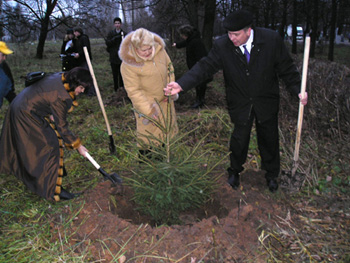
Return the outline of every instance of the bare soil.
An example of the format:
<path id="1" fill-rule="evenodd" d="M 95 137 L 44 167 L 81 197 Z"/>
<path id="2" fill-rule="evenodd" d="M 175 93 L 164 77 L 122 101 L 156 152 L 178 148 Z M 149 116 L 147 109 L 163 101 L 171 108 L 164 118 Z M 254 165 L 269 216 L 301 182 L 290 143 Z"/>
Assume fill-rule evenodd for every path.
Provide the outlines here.
<path id="1" fill-rule="evenodd" d="M 281 203 L 276 194 L 271 194 L 267 189 L 263 172 L 248 171 L 243 175 L 240 189 L 234 191 L 226 182 L 226 176 L 220 179 L 221 187 L 209 202 L 199 209 L 185 212 L 181 215 L 182 225 L 162 226 L 154 226 L 150 218 L 139 213 L 135 210 L 136 206 L 132 199 L 132 191 L 125 186 L 122 192 L 119 187 L 115 187 L 108 181 L 101 183 L 95 188 L 85 192 L 84 197 L 85 205 L 79 214 L 72 223 L 71 229 L 77 242 L 89 241 L 96 245 L 88 247 L 95 262 L 103 259 L 107 262 L 114 260 L 111 254 L 115 255 L 120 251 L 127 251 L 125 255 L 127 259 L 139 256 L 141 257 L 127 262 L 171 262 L 171 260 L 180 260 L 176 262 L 190 262 L 190 258 L 202 259 L 206 262 L 243 262 L 247 255 L 253 256 L 258 261 L 257 247 L 259 244 L 258 237 L 263 229 L 273 227 L 275 216 L 286 217 L 286 204 Z M 111 201 L 111 197 L 115 198 L 116 202 Z M 164 259 L 152 257 L 156 255 Z M 104 245 L 99 241 L 103 241 Z"/>
<path id="2" fill-rule="evenodd" d="M 300 231 L 305 227 L 305 221 L 301 220 L 301 213 L 305 213 L 304 209 L 308 204 L 304 204 L 302 200 L 292 201 L 294 197 L 280 189 L 275 193 L 270 193 L 267 187 L 263 171 L 248 170 L 241 175 L 241 187 L 235 191 L 226 182 L 227 178 L 226 174 L 219 179 L 220 187 L 212 199 L 199 209 L 184 212 L 181 216 L 182 225 L 167 225 L 155 226 L 150 218 L 137 212 L 135 204 L 132 200 L 132 190 L 125 185 L 123 189 L 114 186 L 108 181 L 102 182 L 92 189 L 87 190 L 83 195 L 73 201 L 78 202 L 84 201 L 81 211 L 71 223 L 70 228 L 72 247 L 76 247 L 75 253 L 82 254 L 88 248 L 90 257 L 84 260 L 91 262 L 121 262 L 117 260 L 123 253 L 126 258 L 126 262 L 189 262 L 193 263 L 204 262 L 208 263 L 253 262 L 266 262 L 269 255 L 262 249 L 260 237 L 264 231 L 272 233 L 276 226 L 284 222 L 293 222 L 293 226 Z M 331 208 L 344 209 L 340 206 L 348 206 L 340 200 L 329 203 L 325 200 L 319 200 L 317 206 L 322 207 L 315 212 L 309 211 L 307 217 L 326 218 L 322 214 L 322 209 L 329 212 Z M 189 107 L 194 101 L 193 94 L 182 96 L 178 108 L 178 112 L 190 111 Z M 222 95 L 214 94 L 209 90 L 207 103 L 211 106 L 223 106 L 225 102 Z M 286 249 L 293 250 L 293 243 L 291 239 Z M 221 167 L 220 174 L 227 167 Z M 330 222 L 338 222 L 330 217 Z M 124 96 L 118 96 L 122 102 Z M 131 176 L 125 173 L 121 176 Z M 340 214 L 334 214 L 337 218 Z"/>

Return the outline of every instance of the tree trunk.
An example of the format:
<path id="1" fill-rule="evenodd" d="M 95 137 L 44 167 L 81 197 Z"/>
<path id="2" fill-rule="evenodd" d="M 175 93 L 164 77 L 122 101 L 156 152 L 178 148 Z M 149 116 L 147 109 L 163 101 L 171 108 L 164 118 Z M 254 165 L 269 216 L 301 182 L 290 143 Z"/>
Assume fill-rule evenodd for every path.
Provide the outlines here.
<path id="1" fill-rule="evenodd" d="M 328 60 L 333 61 L 334 57 L 333 56 L 334 50 L 335 32 L 336 25 L 337 7 L 337 0 L 332 0 L 332 13 L 330 30 L 330 34 L 328 56 Z"/>
<path id="2" fill-rule="evenodd" d="M 124 4 L 123 0 L 120 1 L 120 5 L 122 12 L 122 14 L 124 19 L 123 23 L 125 23 L 125 25 L 128 25 L 127 21 L 126 17 L 127 18 L 125 9 L 126 9 L 124 5 Z"/>
<path id="3" fill-rule="evenodd" d="M 191 0 L 187 2 L 187 7 L 188 17 L 191 25 L 197 29 L 199 30 L 199 26 L 198 11 L 199 4 L 198 0 Z"/>
<path id="4" fill-rule="evenodd" d="M 339 0 L 339 8 L 337 18 L 338 16 L 337 23 L 338 30 L 337 34 L 340 35 L 344 34 L 344 25 L 346 24 L 345 13 L 347 11 L 348 11 L 345 0 Z M 347 0 L 347 4 L 348 2 L 348 0 Z"/>
<path id="5" fill-rule="evenodd" d="M 45 26 L 44 21 L 41 24 L 39 39 L 37 49 L 36 55 L 35 57 L 39 59 L 42 59 L 43 57 L 44 47 L 46 39 L 48 32 L 48 22 Z"/>
<path id="6" fill-rule="evenodd" d="M 277 3 L 273 1 L 270 1 L 269 4 L 269 9 L 271 10 L 270 13 L 270 17 L 271 19 L 269 24 L 271 25 L 271 30 L 272 28 L 275 32 L 276 30 L 276 7 Z"/>
<path id="7" fill-rule="evenodd" d="M 297 25 L 297 0 L 294 0 L 293 3 L 293 13 L 292 30 L 292 52 L 293 54 L 297 54 L 297 44 L 296 37 L 297 33 L 296 29 Z"/>
<path id="8" fill-rule="evenodd" d="M 287 0 L 283 0 L 283 6 L 282 15 L 282 19 L 281 24 L 279 28 L 279 33 L 282 38 L 285 39 L 285 35 L 286 35 L 285 29 L 287 25 L 287 14 L 288 6 L 288 2 Z"/>
<path id="9" fill-rule="evenodd" d="M 209 52 L 212 46 L 213 32 L 214 24 L 216 9 L 216 0 L 207 0 L 205 3 L 205 14 L 203 28 L 203 32 L 202 36 L 204 44 Z"/>
<path id="10" fill-rule="evenodd" d="M 314 0 L 313 3 L 313 14 L 312 31 L 311 38 L 310 53 L 310 57 L 313 58 L 315 57 L 315 52 L 316 44 L 318 33 L 318 28 L 319 10 L 319 3 L 318 5 L 319 0 Z"/>
<path id="11" fill-rule="evenodd" d="M 47 7 L 46 5 L 46 10 L 44 18 L 41 21 L 41 26 L 40 31 L 39 40 L 37 48 L 36 58 L 41 59 L 43 58 L 44 47 L 46 39 L 48 33 L 48 29 L 50 21 L 50 17 L 57 3 L 57 0 L 53 0 L 52 2 L 50 1 L 46 1 Z"/>

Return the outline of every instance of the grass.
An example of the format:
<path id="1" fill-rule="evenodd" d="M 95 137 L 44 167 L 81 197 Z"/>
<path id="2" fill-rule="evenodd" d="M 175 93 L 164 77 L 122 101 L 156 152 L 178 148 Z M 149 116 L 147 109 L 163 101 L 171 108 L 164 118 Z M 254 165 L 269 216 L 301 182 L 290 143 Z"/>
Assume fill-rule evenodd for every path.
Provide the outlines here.
<path id="1" fill-rule="evenodd" d="M 337 63 L 343 64 L 350 68 L 350 63 L 349 59 L 350 55 L 350 46 L 345 44 L 338 44 L 334 50 L 334 62 L 338 62 Z M 316 51 L 315 58 L 321 59 L 322 60 L 327 61 L 328 57 L 328 51 L 329 45 L 325 45 L 321 48 L 317 48 Z"/>
<path id="2" fill-rule="evenodd" d="M 259 237 L 261 253 L 272 262 L 298 262 L 329 260 L 337 253 L 342 256 L 343 262 L 350 258 L 344 241 L 350 234 L 341 227 L 341 221 L 338 230 L 324 228 L 325 221 L 310 220 L 312 211 L 318 206 L 312 202 L 318 198 L 327 199 L 329 195 L 336 200 L 348 200 L 350 183 L 347 145 L 343 140 L 319 137 L 310 131 L 302 141 L 301 163 L 308 176 L 302 191 L 292 197 L 293 206 L 303 212 L 304 229 L 297 229 L 289 219 L 281 219 L 278 228 L 264 230 Z M 91 258 L 88 247 L 79 253 L 75 253 L 75 247 L 70 244 L 71 234 L 65 231 L 84 205 L 83 201 L 79 203 L 69 202 L 51 203 L 29 192 L 22 183 L 13 176 L 0 174 L 0 211 L 1 215 L 0 220 L 0 262 L 90 262 Z M 79 105 L 69 116 L 72 130 L 81 138 L 93 157 L 107 171 L 124 172 L 136 161 L 125 151 L 121 151 L 116 155 L 109 155 L 108 137 L 104 120 L 96 99 L 83 96 L 78 99 Z M 195 142 L 197 136 L 210 133 L 210 139 L 206 143 L 203 150 L 210 148 L 218 153 L 218 158 L 226 153 L 228 140 L 231 128 L 229 117 L 224 109 L 209 109 L 201 111 L 198 115 L 180 115 L 178 126 L 191 130 L 200 122 L 204 124 L 188 141 Z M 17 94 L 24 88 L 24 80 L 19 77 L 31 71 L 57 72 L 61 70 L 59 52 L 61 43 L 46 42 L 44 60 L 34 59 L 36 46 L 28 43 L 19 45 L 8 44 L 16 52 L 7 58 L 15 79 Z M 65 151 L 65 159 L 69 175 L 64 182 L 74 193 L 93 187 L 103 179 L 90 163 L 74 151 Z M 133 139 L 131 132 L 135 127 L 130 105 L 114 107 L 112 103 L 105 103 L 107 115 L 112 128 L 114 139 L 119 148 L 127 147 L 127 143 Z M 113 100 L 113 87 L 112 76 L 103 40 L 92 38 L 93 67 L 104 102 Z M 293 149 L 293 131 L 289 128 L 293 125 L 290 120 L 285 120 L 280 133 L 286 137 L 281 137 L 282 168 L 288 170 L 291 164 Z M 248 169 L 259 169 L 259 156 L 256 143 L 255 132 L 253 132 L 248 161 L 244 166 Z M 335 62 L 350 63 L 349 47 L 338 46 L 335 52 Z M 344 206 L 342 212 L 329 211 L 330 216 L 342 216 L 346 219 L 349 214 L 348 206 Z M 4 119 L 9 102 L 5 101 L 0 111 L 0 122 Z M 179 69 L 184 69 L 184 57 L 175 57 L 175 70 L 180 62 Z M 215 80 L 211 85 L 222 92 L 222 87 Z M 317 249 L 319 244 L 323 245 L 323 249 Z M 334 237 L 326 237 L 327 232 Z M 122 255 L 117 253 L 115 260 Z M 178 70 L 178 76 L 184 70 Z M 310 241 L 307 236 L 314 236 Z M 109 249 L 105 243 L 105 250 Z M 329 176 L 335 179 L 330 181 Z"/>
<path id="3" fill-rule="evenodd" d="M 350 63 L 349 59 L 350 55 L 350 47 L 349 43 L 345 44 L 341 44 L 335 45 L 334 51 L 333 54 L 334 62 L 345 65 L 350 68 Z M 328 54 L 329 44 L 317 44 L 316 46 L 314 58 L 319 60 L 324 61 L 329 63 L 328 58 Z M 301 61 L 303 56 L 304 42 L 298 42 L 297 45 L 297 56 Z M 287 45 L 290 51 L 291 51 L 291 46 L 288 42 Z"/>

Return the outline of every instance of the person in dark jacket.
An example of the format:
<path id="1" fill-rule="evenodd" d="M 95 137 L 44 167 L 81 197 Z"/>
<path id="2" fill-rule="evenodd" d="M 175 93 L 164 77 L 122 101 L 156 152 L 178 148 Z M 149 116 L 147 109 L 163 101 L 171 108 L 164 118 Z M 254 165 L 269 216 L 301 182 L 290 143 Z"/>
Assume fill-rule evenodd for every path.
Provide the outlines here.
<path id="1" fill-rule="evenodd" d="M 5 42 L 1 41 L 0 42 L 0 109 L 2 106 L 3 102 L 3 98 L 7 99 L 10 104 L 12 101 L 16 96 L 14 85 L 14 80 L 10 68 L 6 62 L 5 60 L 6 60 L 7 55 L 11 54 L 14 52 L 8 48 Z"/>
<path id="2" fill-rule="evenodd" d="M 61 53 L 60 53 L 62 61 L 62 71 L 68 71 L 73 68 L 77 66 L 77 61 L 79 60 L 75 58 L 75 54 L 77 53 L 77 46 L 76 42 L 77 40 L 74 35 L 73 29 L 69 29 L 68 28 L 62 44 L 61 49 Z"/>
<path id="3" fill-rule="evenodd" d="M 57 201 L 75 198 L 75 195 L 62 188 L 62 178 L 65 174 L 63 158 L 64 145 L 69 149 L 75 149 L 85 158 L 87 150 L 82 144 L 79 138 L 70 131 L 67 118 L 68 113 L 77 105 L 75 97 L 91 88 L 93 84 L 89 70 L 80 67 L 76 67 L 67 72 L 61 72 L 48 75 L 42 79 L 27 87 L 17 95 L 11 104 L 5 118 L 0 139 L 0 173 L 7 174 L 13 174 L 27 186 L 31 191 L 44 198 Z"/>
<path id="4" fill-rule="evenodd" d="M 279 140 L 278 131 L 279 91 L 279 77 L 283 80 L 289 92 L 298 97 L 303 105 L 307 105 L 307 92 L 303 98 L 300 93 L 300 75 L 281 38 L 277 32 L 259 27 L 252 27 L 253 17 L 249 11 L 239 10 L 228 15 L 224 21 L 224 28 L 229 32 L 216 40 L 207 57 L 203 58 L 188 72 L 176 82 L 169 83 L 164 90 L 166 95 L 178 93 L 182 90 L 186 91 L 211 76 L 219 70 L 223 70 L 226 89 L 226 96 L 228 111 L 234 126 L 230 141 L 230 162 L 228 183 L 235 189 L 240 185 L 240 174 L 243 170 L 243 165 L 246 159 L 247 155 L 252 125 L 255 120 L 259 151 L 261 156 L 262 169 L 266 171 L 265 177 L 270 191 L 275 192 L 278 188 L 277 178 L 280 172 Z"/>
<path id="5" fill-rule="evenodd" d="M 188 68 L 190 69 L 203 57 L 207 56 L 207 51 L 203 42 L 202 41 L 199 31 L 193 27 L 189 25 L 182 25 L 178 30 L 179 34 L 184 40 L 179 42 L 175 42 L 172 46 L 178 48 L 186 48 L 186 60 Z M 211 78 L 207 80 L 196 86 L 196 102 L 190 107 L 194 108 L 198 108 L 203 106 L 205 102 L 205 94 L 207 87 L 207 83 L 213 79 Z"/>
<path id="6" fill-rule="evenodd" d="M 112 71 L 114 83 L 114 90 L 117 91 L 119 87 L 124 87 L 122 76 L 120 72 L 121 61 L 118 54 L 119 48 L 122 41 L 126 35 L 127 33 L 121 29 L 122 24 L 122 20 L 118 17 L 117 17 L 113 19 L 115 29 L 111 30 L 108 34 L 106 38 L 105 42 L 107 46 L 107 51 L 109 54 L 110 63 Z"/>
<path id="7" fill-rule="evenodd" d="M 84 52 L 83 47 L 87 47 L 88 52 L 89 54 L 90 60 L 92 60 L 92 56 L 90 42 L 89 37 L 85 34 L 83 32 L 82 28 L 75 28 L 74 30 L 74 34 L 77 40 L 76 42 L 77 44 L 77 52 L 75 56 L 78 60 L 78 65 L 79 67 L 83 67 L 88 69 L 88 67 Z"/>
<path id="8" fill-rule="evenodd" d="M 88 35 L 84 34 L 82 28 L 78 27 L 74 29 L 74 34 L 77 40 L 76 42 L 77 46 L 77 52 L 74 57 L 77 59 L 77 65 L 78 67 L 82 67 L 88 69 L 88 66 L 83 47 L 87 48 L 90 60 L 92 60 L 92 54 L 91 50 L 90 41 Z M 89 89 L 88 93 L 85 93 L 89 96 L 96 96 L 96 92 L 94 88 L 90 89 Z"/>

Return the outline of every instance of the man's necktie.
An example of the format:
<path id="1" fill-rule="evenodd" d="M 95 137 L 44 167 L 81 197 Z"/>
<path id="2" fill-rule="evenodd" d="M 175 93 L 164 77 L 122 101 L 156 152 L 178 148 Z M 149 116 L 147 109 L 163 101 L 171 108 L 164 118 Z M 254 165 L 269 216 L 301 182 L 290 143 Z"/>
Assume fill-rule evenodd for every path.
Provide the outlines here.
<path id="1" fill-rule="evenodd" d="M 247 45 L 243 45 L 244 50 L 244 54 L 248 63 L 249 63 L 250 59 L 250 54 L 247 49 L 246 46 Z"/>

